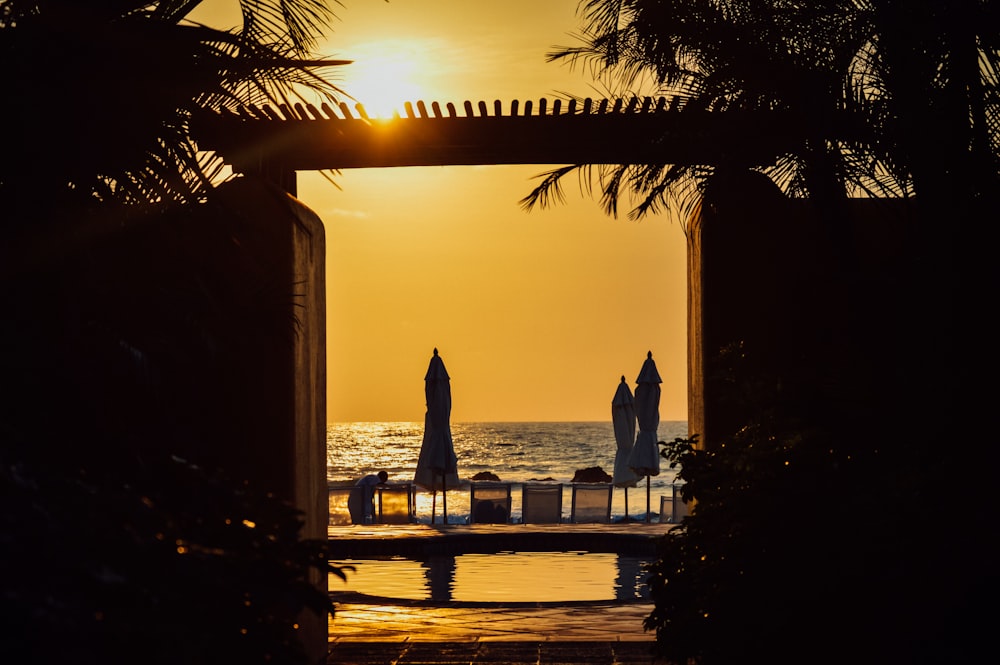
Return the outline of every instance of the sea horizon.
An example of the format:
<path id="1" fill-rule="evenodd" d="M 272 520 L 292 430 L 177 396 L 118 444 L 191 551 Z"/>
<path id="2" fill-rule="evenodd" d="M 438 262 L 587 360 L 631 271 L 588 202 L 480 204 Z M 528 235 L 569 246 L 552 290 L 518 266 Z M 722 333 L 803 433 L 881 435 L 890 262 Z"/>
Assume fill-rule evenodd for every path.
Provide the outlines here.
<path id="1" fill-rule="evenodd" d="M 612 476 L 617 449 L 612 423 L 608 421 L 508 421 L 452 422 L 452 436 L 458 461 L 458 474 L 462 482 L 459 487 L 448 491 L 449 523 L 467 522 L 470 511 L 469 482 L 477 473 L 487 472 L 512 485 L 512 518 L 520 518 L 520 486 L 527 482 L 544 481 L 571 484 L 576 471 L 597 466 Z M 412 482 L 423 437 L 423 421 L 347 421 L 327 424 L 327 481 L 336 482 L 354 481 L 366 474 L 385 469 L 391 482 Z M 661 496 L 672 496 L 677 473 L 662 460 L 659 475 L 649 476 L 650 512 L 659 515 Z M 646 517 L 646 479 L 640 479 L 627 492 L 628 516 L 633 519 Z M 657 431 L 658 440 L 667 441 L 687 434 L 687 421 L 662 421 Z M 423 522 L 430 521 L 433 498 L 431 492 L 420 490 L 417 494 L 417 520 Z M 612 519 L 625 517 L 626 490 L 617 486 L 612 492 Z M 563 499 L 563 517 L 569 519 L 571 504 L 568 488 Z"/>

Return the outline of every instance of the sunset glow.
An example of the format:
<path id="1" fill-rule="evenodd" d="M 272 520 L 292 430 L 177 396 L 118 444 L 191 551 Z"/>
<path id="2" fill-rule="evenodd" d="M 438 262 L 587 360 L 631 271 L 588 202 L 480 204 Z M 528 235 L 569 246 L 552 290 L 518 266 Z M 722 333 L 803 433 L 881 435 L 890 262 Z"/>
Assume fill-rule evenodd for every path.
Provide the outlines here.
<path id="1" fill-rule="evenodd" d="M 327 421 L 422 421 L 425 409 L 422 380 L 433 348 L 438 347 L 452 378 L 454 422 L 604 420 L 610 418 L 610 403 L 622 375 L 633 385 L 646 353 L 651 350 L 663 377 L 661 415 L 664 420 L 686 420 L 686 246 L 681 221 L 669 214 L 636 221 L 606 217 L 594 197 L 578 190 L 572 177 L 566 181 L 567 202 L 549 209 L 522 210 L 518 201 L 532 190 L 537 174 L 559 165 L 417 167 L 345 170 L 335 178 L 339 189 L 313 172 L 298 172 L 298 197 L 321 217 L 327 230 Z M 495 3 L 397 2 L 348 2 L 336 10 L 339 20 L 320 52 L 354 63 L 338 69 L 336 83 L 364 105 L 370 116 L 389 117 L 407 102 L 471 103 L 501 101 L 506 109 L 511 101 L 603 96 L 585 72 L 544 61 L 554 46 L 571 44 L 579 26 L 576 0 Z"/>
<path id="2" fill-rule="evenodd" d="M 403 115 L 405 102 L 415 102 L 424 98 L 427 93 L 420 83 L 423 73 L 431 66 L 421 55 L 419 42 L 402 42 L 382 41 L 366 45 L 356 53 L 352 53 L 353 63 L 345 68 L 342 86 L 363 106 L 369 117 L 387 119 L 395 114 Z"/>

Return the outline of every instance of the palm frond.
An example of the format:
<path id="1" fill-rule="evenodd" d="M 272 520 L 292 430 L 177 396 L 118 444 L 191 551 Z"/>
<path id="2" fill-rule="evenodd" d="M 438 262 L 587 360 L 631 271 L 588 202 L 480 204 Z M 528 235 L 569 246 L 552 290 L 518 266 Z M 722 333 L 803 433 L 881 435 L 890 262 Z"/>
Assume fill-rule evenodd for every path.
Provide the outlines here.
<path id="1" fill-rule="evenodd" d="M 660 169 L 662 173 L 655 180 L 651 177 L 643 178 L 641 188 L 634 191 L 637 197 L 641 196 L 639 202 L 628 215 L 631 220 L 638 220 L 650 214 L 662 214 L 674 208 L 683 220 L 689 217 L 700 199 L 703 186 L 714 170 L 710 168 L 681 165 L 670 165 Z"/>
<path id="2" fill-rule="evenodd" d="M 519 201 L 520 207 L 526 211 L 530 211 L 537 206 L 543 208 L 548 207 L 556 203 L 564 203 L 565 195 L 561 185 L 562 178 L 571 172 L 586 168 L 586 165 L 570 165 L 557 168 L 541 174 L 535 177 L 541 178 L 541 182 L 527 195 Z"/>
<path id="3" fill-rule="evenodd" d="M 320 175 L 338 190 L 342 190 L 342 186 L 334 179 L 341 174 L 339 170 L 333 170 L 325 169 L 318 171 Z"/>
<path id="4" fill-rule="evenodd" d="M 321 0 L 240 0 L 243 19 L 243 31 L 249 39 L 265 45 L 274 45 L 283 44 L 289 46 L 297 56 L 306 56 L 315 48 L 318 39 L 330 25 L 335 16 L 328 3 Z"/>
<path id="5" fill-rule="evenodd" d="M 618 203 L 621 191 L 622 182 L 626 180 L 629 167 L 626 165 L 605 165 L 600 169 L 598 178 L 601 186 L 601 195 L 600 199 L 604 212 L 612 217 L 617 218 L 618 210 Z"/>
<path id="6" fill-rule="evenodd" d="M 299 101 L 338 101 L 344 94 L 333 82 L 335 69 L 346 61 L 321 58 L 307 49 L 333 15 L 321 0 L 243 0 L 244 29 L 220 30 L 185 20 L 197 3 L 192 0 L 125 1 L 84 8 L 75 3 L 4 0 L 0 6 L 0 49 L 8 66 L 5 83 L 8 93 L 21 101 L 9 121 L 18 127 L 39 126 L 45 131 L 14 133 L 6 144 L 6 157 L 0 167 L 0 196 L 12 209 L 23 208 L 38 219 L 47 217 L 28 201 L 84 200 L 126 203 L 186 203 L 203 199 L 218 173 L 204 170 L 207 163 L 196 155 L 188 121 L 199 109 L 235 108 L 242 104 L 290 104 Z M 54 78 L 75 108 L 67 115 L 59 105 L 32 105 Z M 63 76 L 67 57 L 73 57 L 75 76 Z M 59 153 L 59 161 L 39 157 Z"/>

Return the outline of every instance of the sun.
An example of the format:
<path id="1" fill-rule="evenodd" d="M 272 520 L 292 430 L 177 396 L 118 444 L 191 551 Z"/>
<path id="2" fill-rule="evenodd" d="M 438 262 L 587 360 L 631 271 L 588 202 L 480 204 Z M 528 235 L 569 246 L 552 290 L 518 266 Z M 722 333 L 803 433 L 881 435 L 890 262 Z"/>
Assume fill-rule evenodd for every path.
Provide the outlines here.
<path id="1" fill-rule="evenodd" d="M 369 44 L 350 55 L 353 63 L 344 67 L 342 89 L 363 105 L 369 117 L 391 118 L 395 112 L 402 116 L 405 102 L 415 102 L 422 99 L 427 90 L 420 83 L 428 74 L 426 59 L 415 45 L 409 45 L 396 42 Z"/>

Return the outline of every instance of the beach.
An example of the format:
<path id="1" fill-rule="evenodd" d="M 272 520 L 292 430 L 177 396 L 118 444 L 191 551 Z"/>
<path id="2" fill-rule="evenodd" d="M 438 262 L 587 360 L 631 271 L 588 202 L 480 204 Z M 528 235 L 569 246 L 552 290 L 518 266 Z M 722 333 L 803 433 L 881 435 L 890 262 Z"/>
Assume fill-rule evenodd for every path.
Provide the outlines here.
<path id="1" fill-rule="evenodd" d="M 448 523 L 463 524 L 468 522 L 470 507 L 468 483 L 479 472 L 492 472 L 503 482 L 512 483 L 512 519 L 519 522 L 521 511 L 521 483 L 535 481 L 570 483 L 577 470 L 597 466 L 609 474 L 613 473 L 616 445 L 610 417 L 607 422 L 509 422 L 453 423 L 451 427 L 462 486 L 448 491 Z M 363 475 L 384 469 L 392 482 L 412 482 L 423 435 L 423 422 L 354 422 L 329 424 L 327 430 L 327 477 L 330 482 L 354 481 Z M 658 520 L 659 496 L 672 496 L 676 473 L 662 461 L 660 474 L 649 478 L 650 508 Z M 642 480 L 628 490 L 628 515 L 634 519 L 644 519 L 646 508 L 646 482 Z M 657 431 L 659 440 L 668 441 L 687 435 L 687 421 L 662 421 Z M 431 492 L 420 490 L 417 494 L 416 517 L 418 522 L 430 523 L 432 503 Z M 612 502 L 612 519 L 617 521 L 625 516 L 625 488 L 614 488 Z M 568 521 L 571 506 L 566 489 L 563 502 L 563 518 Z M 441 514 L 441 497 L 438 493 L 437 515 Z"/>

